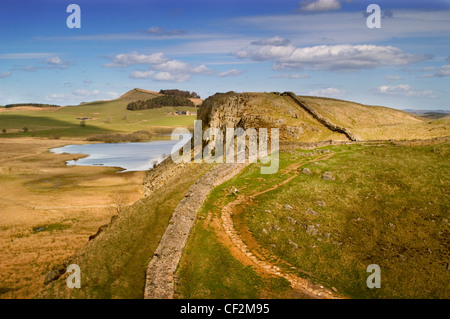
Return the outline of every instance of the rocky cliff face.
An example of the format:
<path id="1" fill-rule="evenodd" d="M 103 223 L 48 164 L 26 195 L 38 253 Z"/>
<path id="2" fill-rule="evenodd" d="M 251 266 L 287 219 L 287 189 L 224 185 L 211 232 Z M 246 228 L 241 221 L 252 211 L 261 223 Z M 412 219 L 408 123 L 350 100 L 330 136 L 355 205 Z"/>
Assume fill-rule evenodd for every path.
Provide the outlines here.
<path id="1" fill-rule="evenodd" d="M 322 127 L 322 129 L 329 130 L 329 127 L 323 127 L 324 123 L 313 117 L 305 121 L 305 112 L 311 114 L 302 108 L 285 94 L 275 93 L 239 93 L 230 92 L 226 93 L 218 93 L 206 99 L 200 107 L 198 114 L 198 119 L 202 121 L 204 127 L 215 127 L 219 128 L 223 131 L 229 127 L 235 128 L 240 127 L 244 129 L 251 128 L 280 128 L 280 140 L 299 140 L 306 131 L 318 131 L 318 127 Z"/>

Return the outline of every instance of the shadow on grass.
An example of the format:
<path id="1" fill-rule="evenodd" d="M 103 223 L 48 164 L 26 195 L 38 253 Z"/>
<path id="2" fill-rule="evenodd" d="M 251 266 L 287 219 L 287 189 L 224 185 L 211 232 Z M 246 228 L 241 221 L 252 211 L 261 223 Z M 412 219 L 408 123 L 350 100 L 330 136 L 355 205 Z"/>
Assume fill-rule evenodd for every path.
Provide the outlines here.
<path id="1" fill-rule="evenodd" d="M 6 134 L 0 134 L 0 137 L 49 137 L 58 138 L 62 136 L 76 137 L 81 136 L 87 136 L 95 134 L 103 134 L 112 132 L 113 131 L 95 126 L 89 125 L 89 121 L 86 121 L 86 126 L 82 127 L 78 121 L 74 123 L 43 116 L 16 115 L 8 114 L 0 114 L 0 130 L 6 129 Z"/>

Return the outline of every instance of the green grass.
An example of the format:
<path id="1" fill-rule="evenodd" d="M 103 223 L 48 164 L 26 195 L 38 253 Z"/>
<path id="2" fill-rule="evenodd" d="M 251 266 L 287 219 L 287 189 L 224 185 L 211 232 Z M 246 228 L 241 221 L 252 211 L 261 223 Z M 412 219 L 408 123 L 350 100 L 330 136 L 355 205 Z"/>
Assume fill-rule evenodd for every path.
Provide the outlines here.
<path id="1" fill-rule="evenodd" d="M 205 223 L 208 214 L 219 217 L 221 207 L 236 197 L 228 194 L 228 190 L 234 185 L 232 181 L 228 181 L 217 187 L 211 192 L 198 215 L 198 218 L 189 238 L 177 271 L 180 281 L 176 289 L 177 298 L 207 298 L 226 299 L 233 298 L 237 299 L 256 298 L 284 298 L 291 297 L 292 290 L 287 279 L 276 277 L 263 277 L 255 272 L 253 268 L 235 260 L 229 251 L 217 238 L 212 228 Z M 242 174 L 254 174 L 255 168 Z"/>
<path id="2" fill-rule="evenodd" d="M 157 127 L 192 127 L 196 116 L 172 116 L 167 113 L 182 110 L 189 111 L 195 113 L 197 108 L 189 107 L 167 107 L 150 110 L 130 111 L 126 109 L 128 99 L 117 99 L 119 100 L 93 102 L 75 106 L 68 106 L 49 111 L 35 111 L 11 110 L 0 113 L 0 130 L 7 129 L 7 134 L 0 134 L 2 138 L 13 137 L 71 137 L 84 137 L 115 132 L 120 133 L 130 133 L 141 130 L 147 130 L 151 131 Z M 86 127 L 80 127 L 80 121 L 76 118 L 86 117 L 91 119 L 86 121 Z M 23 132 L 24 127 L 28 128 L 28 132 Z"/>
<path id="3" fill-rule="evenodd" d="M 449 143 L 437 146 L 417 147 L 402 147 L 389 145 L 378 147 L 367 147 L 357 150 L 338 153 L 321 165 L 307 164 L 314 174 L 310 176 L 301 174 L 289 184 L 259 197 L 256 207 L 248 207 L 242 217 L 259 242 L 273 253 L 304 270 L 313 273 L 315 278 L 330 287 L 334 286 L 347 295 L 360 298 L 402 298 L 449 298 L 449 293 L 447 284 L 450 274 L 445 268 L 448 258 L 449 248 L 448 243 L 449 237 L 448 226 L 444 220 L 449 217 L 449 168 L 448 156 L 450 151 Z M 366 267 L 370 264 L 379 264 L 382 271 L 382 289 L 369 290 L 365 285 Z M 310 236 L 305 230 L 308 225 L 318 225 L 319 232 L 318 236 Z M 326 171 L 331 171 L 336 177 L 336 181 L 324 181 L 320 175 Z M 316 217 L 305 213 L 309 207 L 322 215 Z M 325 208 L 314 204 L 320 200 L 327 202 Z M 283 208 L 284 203 L 295 208 L 290 212 Z M 269 230 L 275 224 L 285 231 Z M 299 245 L 298 249 L 286 243 L 292 241 Z M 287 217 L 296 219 L 298 223 L 294 224 Z M 263 228 L 270 231 L 268 235 L 264 235 Z"/>
<path id="4" fill-rule="evenodd" d="M 125 211 L 103 232 L 75 255 L 70 262 L 80 265 L 82 277 L 82 289 L 67 289 L 65 281 L 67 274 L 44 288 L 36 298 L 143 298 L 146 269 L 161 238 L 169 222 L 173 211 L 185 194 L 187 190 L 193 183 L 208 167 L 207 165 L 192 165 L 184 171 L 187 175 L 179 176 L 147 197 L 135 203 Z"/>
<path id="5" fill-rule="evenodd" d="M 232 257 L 229 251 L 216 239 L 213 231 L 209 230 L 200 223 L 195 226 L 192 237 L 186 247 L 186 255 L 183 260 L 196 261 L 195 263 L 189 262 L 183 263 L 178 273 L 180 277 L 180 286 L 178 293 L 181 298 L 211 298 L 215 299 L 226 298 L 250 298 L 254 299 L 259 297 L 259 293 L 264 283 L 261 277 L 257 275 L 253 269 L 246 267 Z"/>
<path id="6" fill-rule="evenodd" d="M 55 223 L 43 225 L 36 226 L 32 228 L 33 234 L 34 234 L 45 231 L 51 232 L 54 231 L 59 231 L 67 229 L 71 227 L 71 225 L 69 224 L 63 224 L 64 220 L 62 223 Z"/>
<path id="7" fill-rule="evenodd" d="M 313 175 L 300 174 L 289 183 L 257 197 L 254 205 L 246 207 L 243 213 L 234 217 L 235 221 L 246 224 L 259 244 L 272 253 L 304 271 L 312 273 L 312 280 L 328 287 L 336 287 L 339 292 L 353 298 L 448 298 L 450 274 L 446 269 L 450 254 L 449 207 L 450 143 L 429 146 L 399 146 L 388 144 L 377 146 L 364 146 L 358 145 L 321 148 L 336 153 L 331 159 L 303 165 L 312 171 Z M 259 286 L 253 282 L 245 283 L 250 276 L 250 270 L 234 265 L 229 254 L 224 247 L 217 247 L 213 232 L 203 228 L 203 221 L 199 220 L 188 245 L 183 263 L 180 292 L 182 296 L 201 298 L 210 296 L 223 296 L 223 284 L 217 281 L 226 281 L 229 296 L 240 297 L 234 291 L 242 291 L 241 285 Z M 218 216 L 224 204 L 234 199 L 226 191 L 231 185 L 236 186 L 241 194 L 251 194 L 274 185 L 291 174 L 259 175 L 258 165 L 251 165 L 244 172 L 214 190 L 202 209 Z M 314 158 L 309 151 L 300 150 L 280 152 L 280 169 L 290 164 Z M 378 264 L 381 268 L 381 289 L 367 289 L 366 282 L 368 275 L 366 269 L 369 264 Z M 322 174 L 329 170 L 337 178 L 333 181 L 322 180 Z M 318 235 L 311 235 L 306 232 L 307 225 L 315 225 L 318 229 Z M 316 216 L 305 213 L 309 208 L 321 214 Z M 284 209 L 284 204 L 292 205 L 292 210 Z M 325 201 L 325 207 L 316 203 L 321 200 Z M 208 254 L 202 255 L 204 251 L 214 252 L 212 256 Z M 228 265 L 228 271 L 224 270 L 223 265 Z M 297 275 L 305 277 L 300 270 Z M 218 278 L 216 283 L 210 278 Z M 297 243 L 296 247 L 288 242 Z M 242 293 L 243 298 L 249 294 Z"/>

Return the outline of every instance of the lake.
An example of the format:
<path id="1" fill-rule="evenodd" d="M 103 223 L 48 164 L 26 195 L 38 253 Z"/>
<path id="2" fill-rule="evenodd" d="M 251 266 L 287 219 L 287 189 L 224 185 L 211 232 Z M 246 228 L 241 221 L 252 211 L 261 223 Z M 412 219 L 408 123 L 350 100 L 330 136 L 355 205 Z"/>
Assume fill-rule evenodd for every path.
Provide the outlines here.
<path id="1" fill-rule="evenodd" d="M 172 149 L 180 140 L 158 140 L 158 141 L 131 143 L 105 143 L 97 144 L 69 145 L 62 147 L 50 149 L 51 152 L 58 154 L 66 153 L 73 154 L 87 154 L 87 157 L 76 160 L 65 161 L 67 165 L 84 166 L 97 166 L 118 167 L 124 169 L 122 172 L 137 171 L 143 171 L 148 170 L 154 167 L 155 162 L 160 163 L 164 158 L 164 154 L 167 158 L 172 153 Z M 183 135 L 181 139 L 186 142 L 190 139 L 191 135 Z"/>

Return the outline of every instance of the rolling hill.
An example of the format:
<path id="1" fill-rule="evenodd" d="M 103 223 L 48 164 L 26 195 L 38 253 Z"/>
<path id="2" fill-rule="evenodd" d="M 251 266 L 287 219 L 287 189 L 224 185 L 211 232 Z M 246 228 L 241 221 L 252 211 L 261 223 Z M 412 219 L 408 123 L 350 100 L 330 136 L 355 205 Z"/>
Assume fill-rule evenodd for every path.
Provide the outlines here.
<path id="1" fill-rule="evenodd" d="M 130 111 L 126 109 L 128 103 L 138 100 L 146 100 L 162 95 L 156 92 L 139 89 L 134 89 L 113 100 L 95 101 L 76 105 L 72 105 L 59 108 L 19 108 L 1 109 L 0 118 L 0 130 L 4 129 L 8 132 L 0 137 L 23 137 L 27 136 L 42 137 L 55 137 L 59 138 L 72 137 L 87 137 L 98 134 L 115 133 L 129 133 L 141 130 L 155 131 L 162 130 L 172 131 L 170 128 L 179 126 L 192 127 L 195 116 L 173 116 L 174 111 L 187 110 L 194 114 L 196 113 L 196 108 L 188 107 L 166 107 L 152 110 Z M 79 118 L 88 118 L 86 127 L 81 128 Z M 24 128 L 29 129 L 24 132 Z"/>

